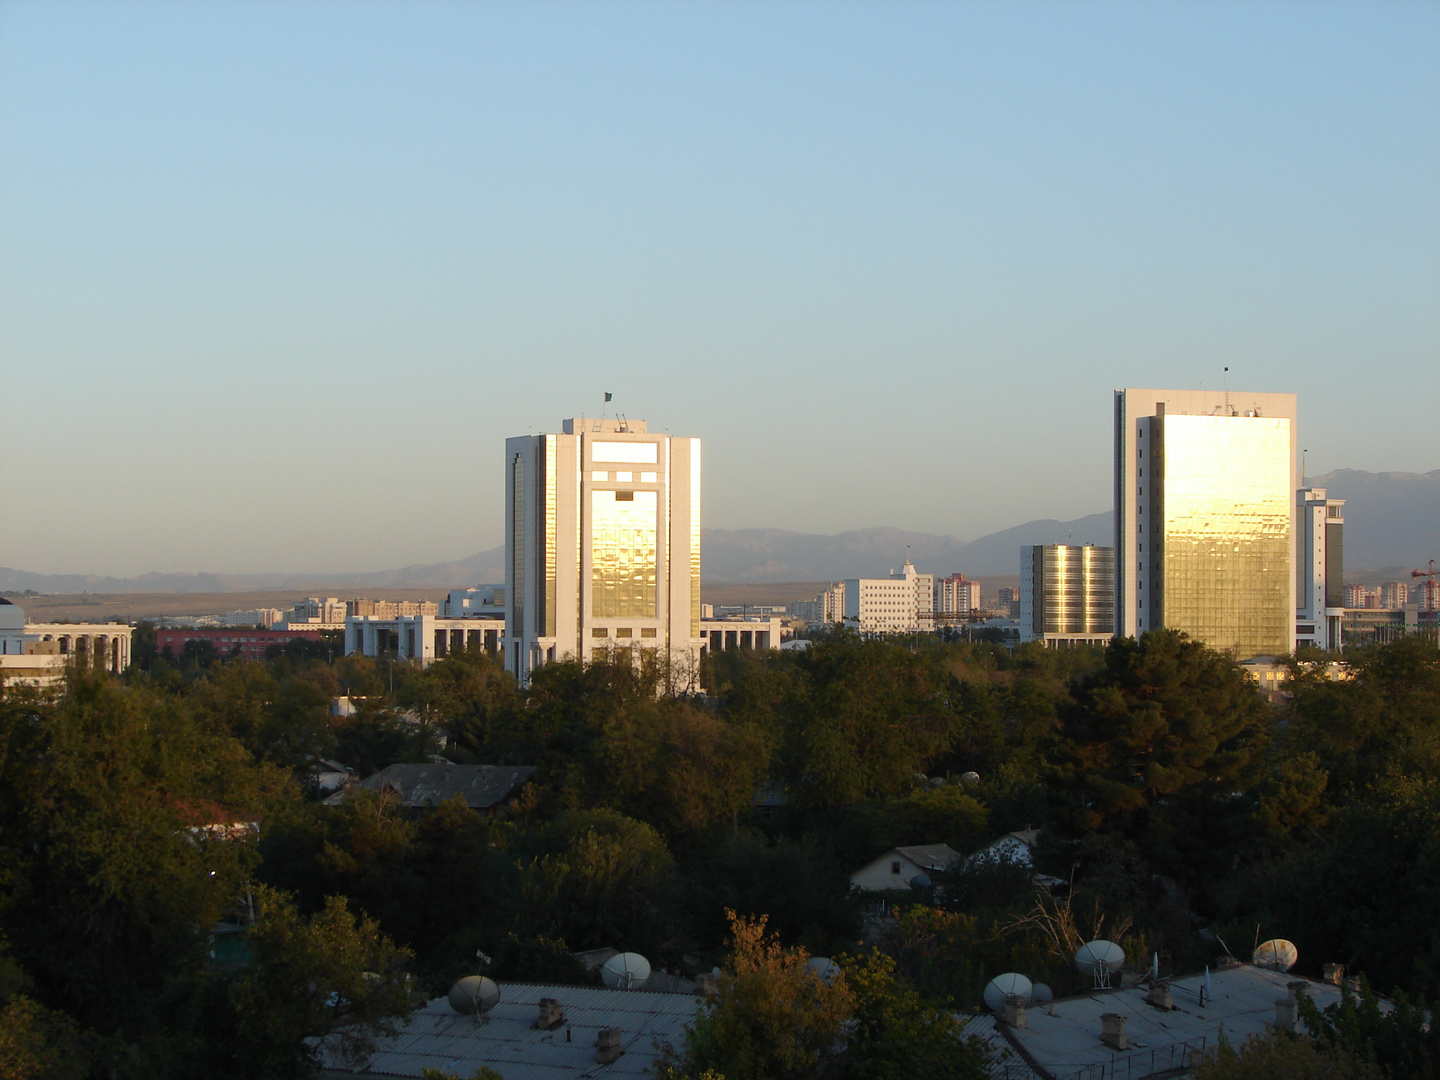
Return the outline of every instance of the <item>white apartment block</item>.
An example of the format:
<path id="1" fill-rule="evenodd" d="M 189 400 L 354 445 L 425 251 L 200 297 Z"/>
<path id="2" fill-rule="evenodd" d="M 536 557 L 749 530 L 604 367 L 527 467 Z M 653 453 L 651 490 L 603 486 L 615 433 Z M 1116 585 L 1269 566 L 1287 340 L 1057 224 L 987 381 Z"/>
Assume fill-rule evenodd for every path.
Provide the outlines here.
<path id="1" fill-rule="evenodd" d="M 698 686 L 698 665 L 702 644 L 700 621 L 700 439 L 649 433 L 645 421 L 566 419 L 561 432 L 506 440 L 506 496 L 505 667 L 524 684 L 534 669 L 550 661 L 603 659 L 622 647 L 650 652 L 665 663 L 673 685 Z"/>
<path id="2" fill-rule="evenodd" d="M 981 606 L 980 582 L 969 580 L 962 572 L 935 580 L 932 609 L 937 620 L 951 623 L 965 621 L 972 612 Z"/>

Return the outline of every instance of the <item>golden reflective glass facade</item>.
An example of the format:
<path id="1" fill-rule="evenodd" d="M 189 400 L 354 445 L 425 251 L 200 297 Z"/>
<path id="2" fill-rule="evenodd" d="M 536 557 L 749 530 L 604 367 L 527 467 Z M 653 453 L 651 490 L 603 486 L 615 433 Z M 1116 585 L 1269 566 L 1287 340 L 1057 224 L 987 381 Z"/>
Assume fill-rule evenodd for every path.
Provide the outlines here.
<path id="1" fill-rule="evenodd" d="M 657 618 L 657 542 L 658 492 L 651 490 L 620 491 L 592 490 L 590 510 L 592 618 Z"/>
<path id="2" fill-rule="evenodd" d="M 1161 563 L 1158 596 L 1152 593 L 1148 601 L 1159 608 L 1158 624 L 1181 630 L 1217 649 L 1231 650 L 1240 658 L 1288 652 L 1294 614 L 1291 603 L 1291 503 L 1290 420 L 1268 417 L 1164 415 L 1154 418 L 1154 466 L 1160 480 L 1147 515 L 1152 527 L 1145 529 L 1143 561 Z"/>
<path id="3" fill-rule="evenodd" d="M 1033 632 L 1038 634 L 1109 634 L 1114 632 L 1113 606 L 1114 590 L 1114 549 L 1085 545 L 1045 545 L 1032 548 L 1032 571 L 1035 588 Z"/>

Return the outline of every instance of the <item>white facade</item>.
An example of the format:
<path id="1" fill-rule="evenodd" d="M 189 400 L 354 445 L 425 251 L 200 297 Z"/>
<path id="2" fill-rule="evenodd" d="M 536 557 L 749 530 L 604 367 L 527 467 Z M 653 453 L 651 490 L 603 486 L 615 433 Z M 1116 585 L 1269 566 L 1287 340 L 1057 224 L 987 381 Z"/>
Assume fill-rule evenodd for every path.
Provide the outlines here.
<path id="1" fill-rule="evenodd" d="M 627 646 L 654 653 L 665 663 L 673 685 L 698 687 L 698 664 L 702 643 L 700 628 L 700 439 L 649 433 L 645 422 L 610 419 L 565 420 L 562 432 L 506 440 L 506 496 L 505 667 L 524 684 L 541 664 L 565 660 L 598 661 Z"/>
<path id="2" fill-rule="evenodd" d="M 423 665 L 452 653 L 470 650 L 495 655 L 499 653 L 504 631 L 504 619 L 476 617 L 453 619 L 426 614 L 406 616 L 351 616 L 345 620 L 345 656 L 357 653 L 373 658 L 383 654 L 391 654 L 400 659 L 416 660 Z"/>
<path id="3" fill-rule="evenodd" d="M 702 648 L 705 653 L 712 653 L 733 649 L 757 650 L 762 649 L 778 649 L 782 643 L 783 623 L 779 616 L 771 616 L 767 618 L 757 617 L 706 618 L 701 620 L 700 633 L 704 643 Z"/>
<path id="4" fill-rule="evenodd" d="M 1343 578 L 1343 500 L 1328 499 L 1325 489 L 1301 489 L 1297 495 L 1297 510 L 1299 517 L 1299 545 L 1297 595 L 1297 642 L 1328 650 L 1341 648 L 1345 601 Z"/>
<path id="5" fill-rule="evenodd" d="M 883 579 L 848 579 L 845 583 L 845 624 L 866 634 L 914 632 L 922 628 L 930 629 L 934 613 L 934 575 L 918 573 L 907 559 L 901 571 Z"/>
<path id="6" fill-rule="evenodd" d="M 1161 626 L 1180 630 L 1214 648 L 1231 651 L 1237 658 L 1293 652 L 1295 644 L 1296 576 L 1297 407 L 1295 395 L 1131 388 L 1115 391 L 1114 431 L 1115 581 L 1115 633 L 1134 637 Z"/>
<path id="7" fill-rule="evenodd" d="M 442 617 L 453 618 L 472 617 L 476 616 L 504 618 L 504 587 L 500 585 L 486 585 L 469 588 L 451 590 L 441 605 L 439 613 Z"/>
<path id="8" fill-rule="evenodd" d="M 0 674 L 6 680 L 17 684 L 40 685 L 52 684 L 62 680 L 67 663 L 75 663 L 116 674 L 123 672 L 130 665 L 133 628 L 125 624 L 49 623 L 29 623 L 21 607 L 0 597 Z"/>

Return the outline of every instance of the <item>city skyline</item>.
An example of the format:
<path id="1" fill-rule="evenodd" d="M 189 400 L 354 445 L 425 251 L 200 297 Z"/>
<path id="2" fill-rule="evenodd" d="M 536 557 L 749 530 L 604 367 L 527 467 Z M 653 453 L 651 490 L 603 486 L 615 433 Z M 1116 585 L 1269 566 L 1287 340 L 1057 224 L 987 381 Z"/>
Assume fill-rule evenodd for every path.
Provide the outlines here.
<path id="1" fill-rule="evenodd" d="M 504 437 L 582 413 L 656 417 L 707 442 L 706 526 L 830 533 L 886 525 L 971 539 L 1035 518 L 1075 519 L 1110 505 L 1110 390 L 1133 384 L 1216 390 L 1225 382 L 1301 396 L 1309 474 L 1341 468 L 1427 472 L 1440 465 L 1430 425 L 1440 325 L 1439 82 L 1440 11 L 1429 5 L 969 5 L 868 8 L 607 6 L 18 4 L 0 11 L 0 446 L 0 564 L 38 573 L 359 571 L 466 557 L 502 542 L 504 485 L 490 462 Z"/>

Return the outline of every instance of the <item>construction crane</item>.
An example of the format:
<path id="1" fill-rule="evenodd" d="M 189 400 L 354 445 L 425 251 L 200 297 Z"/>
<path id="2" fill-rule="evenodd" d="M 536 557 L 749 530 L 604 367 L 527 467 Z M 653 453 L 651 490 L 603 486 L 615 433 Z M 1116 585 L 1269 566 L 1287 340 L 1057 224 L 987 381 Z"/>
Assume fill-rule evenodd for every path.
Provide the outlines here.
<path id="1" fill-rule="evenodd" d="M 1427 577 L 1433 581 L 1436 577 L 1435 560 L 1431 559 L 1428 564 L 1428 570 L 1412 569 L 1411 574 L 1412 578 Z"/>

